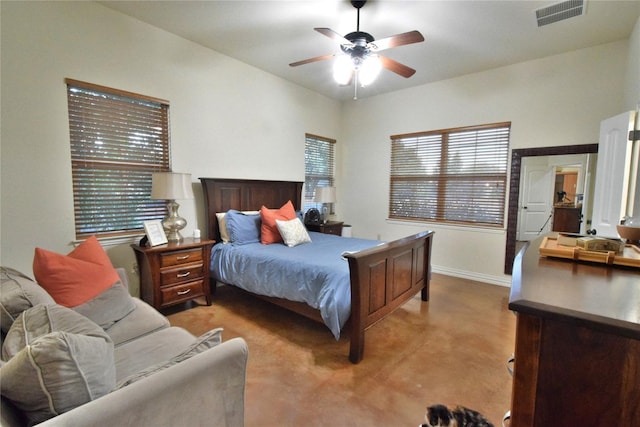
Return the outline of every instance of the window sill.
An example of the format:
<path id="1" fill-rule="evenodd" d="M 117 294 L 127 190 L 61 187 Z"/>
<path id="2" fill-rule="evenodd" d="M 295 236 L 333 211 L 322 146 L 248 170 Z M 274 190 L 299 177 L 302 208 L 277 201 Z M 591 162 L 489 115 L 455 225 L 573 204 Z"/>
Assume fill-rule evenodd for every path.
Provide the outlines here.
<path id="1" fill-rule="evenodd" d="M 145 233 L 140 234 L 123 236 L 107 237 L 99 237 L 98 239 L 100 243 L 103 247 L 111 247 L 126 244 L 138 243 Z M 75 248 L 85 240 L 75 240 L 71 242 Z"/>
<path id="2" fill-rule="evenodd" d="M 386 219 L 386 223 L 394 225 L 400 225 L 416 227 L 423 227 L 441 229 L 445 229 L 463 231 L 467 231 L 491 234 L 505 234 L 507 229 L 503 228 L 486 227 L 471 225 L 459 225 L 446 223 L 423 221 L 402 220 L 396 219 Z"/>

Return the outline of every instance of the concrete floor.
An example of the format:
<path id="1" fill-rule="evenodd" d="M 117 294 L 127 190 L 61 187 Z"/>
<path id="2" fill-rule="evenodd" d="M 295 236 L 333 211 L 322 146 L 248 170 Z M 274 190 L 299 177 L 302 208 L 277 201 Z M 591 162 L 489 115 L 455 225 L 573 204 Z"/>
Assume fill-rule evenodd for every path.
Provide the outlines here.
<path id="1" fill-rule="evenodd" d="M 245 415 L 245 426 L 368 426 L 415 426 L 424 421 L 425 407 L 436 403 L 464 405 L 481 412 L 497 426 L 510 405 L 511 379 L 506 368 L 506 360 L 514 350 L 516 317 L 507 309 L 509 289 L 434 273 L 431 283 L 431 300 L 423 303 L 417 296 L 366 332 L 365 359 L 357 366 L 348 361 L 348 331 L 337 342 L 325 326 L 225 286 L 219 286 L 212 306 L 177 307 L 167 313 L 171 323 L 198 335 L 214 327 L 224 327 L 223 339 L 241 336 L 248 342 L 249 350 Z"/>

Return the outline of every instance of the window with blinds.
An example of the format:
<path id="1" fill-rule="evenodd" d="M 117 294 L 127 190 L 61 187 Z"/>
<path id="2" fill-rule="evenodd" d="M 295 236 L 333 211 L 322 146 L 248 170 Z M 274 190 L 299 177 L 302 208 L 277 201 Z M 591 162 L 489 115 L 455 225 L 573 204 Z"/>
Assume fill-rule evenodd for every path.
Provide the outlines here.
<path id="1" fill-rule="evenodd" d="M 304 208 L 305 210 L 312 207 L 319 208 L 320 205 L 314 201 L 314 195 L 316 186 L 334 186 L 335 156 L 335 140 L 314 135 L 305 134 L 305 181 Z"/>
<path id="2" fill-rule="evenodd" d="M 391 136 L 391 163 L 389 217 L 393 219 L 420 220 L 494 227 L 503 227 L 504 221 L 510 122 L 478 126 Z"/>
<path id="3" fill-rule="evenodd" d="M 152 172 L 169 171 L 169 138 L 168 123 L 169 103 L 166 101 L 87 83 L 66 79 L 68 99 L 76 238 L 83 238 L 93 235 L 105 237 L 140 233 L 143 229 L 143 221 L 161 219 L 166 216 L 166 200 L 150 200 Z"/>

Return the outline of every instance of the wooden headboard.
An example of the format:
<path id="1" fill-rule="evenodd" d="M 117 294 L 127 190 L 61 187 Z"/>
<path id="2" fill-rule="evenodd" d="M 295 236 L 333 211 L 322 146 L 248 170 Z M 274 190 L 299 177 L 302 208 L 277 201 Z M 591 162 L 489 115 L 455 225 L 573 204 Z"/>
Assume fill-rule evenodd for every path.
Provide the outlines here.
<path id="1" fill-rule="evenodd" d="M 291 200 L 296 210 L 301 208 L 303 182 L 235 179 L 200 178 L 203 188 L 205 207 L 205 213 L 207 221 L 207 237 L 217 242 L 221 241 L 218 226 L 218 222 L 215 214 L 233 209 L 242 211 L 251 210 L 258 210 L 263 206 L 270 208 L 279 208 L 288 201 Z"/>

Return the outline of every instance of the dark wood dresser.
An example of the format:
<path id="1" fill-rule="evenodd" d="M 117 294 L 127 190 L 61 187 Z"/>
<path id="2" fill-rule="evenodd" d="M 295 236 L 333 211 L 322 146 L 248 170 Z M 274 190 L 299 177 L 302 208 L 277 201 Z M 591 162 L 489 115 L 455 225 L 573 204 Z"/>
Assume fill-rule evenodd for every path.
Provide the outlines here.
<path id="1" fill-rule="evenodd" d="M 603 426 L 607 425 L 640 426 L 640 270 L 567 260 L 540 257 L 538 251 L 542 238 L 532 241 L 524 253 L 519 253 L 514 263 L 509 308 L 517 314 L 517 323 L 514 374 L 510 427 L 535 426 Z"/>
<path id="2" fill-rule="evenodd" d="M 580 233 L 580 225 L 582 221 L 582 208 L 572 207 L 554 207 L 553 227 L 553 231 L 563 232 Z"/>

